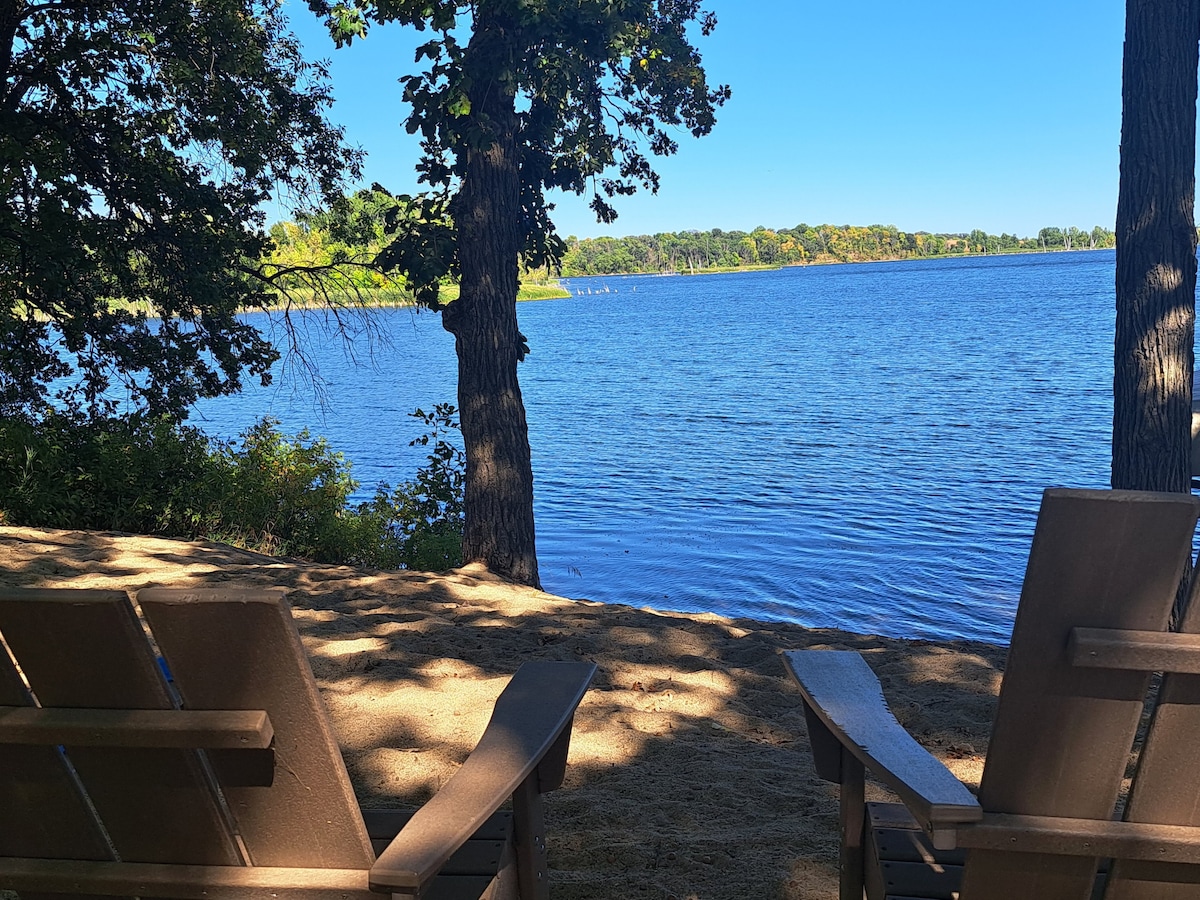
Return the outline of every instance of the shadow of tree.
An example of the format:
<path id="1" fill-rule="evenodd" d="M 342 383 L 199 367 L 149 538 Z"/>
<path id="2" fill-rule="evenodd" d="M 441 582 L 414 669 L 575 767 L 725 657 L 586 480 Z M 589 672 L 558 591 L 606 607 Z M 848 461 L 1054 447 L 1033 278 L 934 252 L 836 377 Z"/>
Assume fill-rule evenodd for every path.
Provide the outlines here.
<path id="1" fill-rule="evenodd" d="M 800 698 L 784 676 L 780 650 L 813 647 L 860 650 L 878 674 L 898 719 L 967 781 L 978 777 L 1003 664 L 1004 648 L 975 643 L 933 644 L 702 615 L 690 616 L 563 599 L 501 582 L 469 568 L 444 575 L 376 572 L 271 558 L 218 545 L 120 535 L 0 528 L 0 584 L 138 589 L 151 584 L 255 584 L 291 587 L 295 617 L 336 727 L 355 788 L 364 805 L 417 804 L 428 798 L 464 759 L 486 723 L 491 703 L 521 662 L 534 659 L 587 659 L 600 671 L 576 718 L 567 782 L 548 801 L 552 878 L 557 898 L 819 898 L 836 896 L 837 804 L 834 788 L 816 779 L 811 765 Z"/>

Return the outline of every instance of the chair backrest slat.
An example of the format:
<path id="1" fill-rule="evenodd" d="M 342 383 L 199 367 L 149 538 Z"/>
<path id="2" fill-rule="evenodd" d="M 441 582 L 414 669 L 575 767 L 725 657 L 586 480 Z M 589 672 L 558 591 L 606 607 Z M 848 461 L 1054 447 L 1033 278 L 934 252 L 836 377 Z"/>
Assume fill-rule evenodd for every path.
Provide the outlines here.
<path id="1" fill-rule="evenodd" d="M 1072 627 L 1163 631 L 1188 558 L 1200 502 L 1186 494 L 1151 494 L 1116 491 L 1047 490 L 1031 551 L 980 792 L 984 812 L 1105 819 L 1112 815 L 1149 684 L 1148 673 L 1072 667 L 1066 651 Z M 969 899 L 1091 896 L 1095 859 L 972 851 L 964 872 L 963 897 Z"/>
<path id="2" fill-rule="evenodd" d="M 114 591 L 5 589 L 0 594 L 0 631 L 41 707 L 123 709 L 169 709 L 173 705 L 157 661 L 126 594 Z M 186 750 L 66 747 L 66 753 L 120 858 L 129 862 L 165 862 L 228 865 L 241 861 L 229 823 L 198 752 Z"/>
<path id="3" fill-rule="evenodd" d="M 1200 768 L 1196 761 L 1196 741 L 1200 731 L 1200 675 L 1173 673 L 1164 676 L 1150 729 L 1138 759 L 1137 769 L 1125 811 L 1125 820 L 1158 824 L 1200 826 Z M 1200 884 L 1167 883 L 1155 878 L 1154 866 L 1117 859 L 1110 872 L 1105 893 L 1106 900 L 1197 900 L 1200 896 Z M 1183 633 L 1200 634 L 1200 579 L 1194 572 L 1190 602 L 1180 629 Z"/>
<path id="4" fill-rule="evenodd" d="M 283 591 L 215 589 L 198 590 L 146 589 L 138 593 L 138 602 L 165 657 L 186 709 L 266 709 L 275 729 L 276 776 L 271 789 L 222 785 L 252 863 L 261 866 L 302 866 L 316 868 L 368 868 L 375 858 L 338 746 Z"/>
<path id="5" fill-rule="evenodd" d="M 61 752 L 55 747 L 0 745 L 0 855 L 45 858 L 56 857 L 98 861 L 111 860 L 112 854 L 100 828 Z M 0 649 L 0 706 L 32 706 L 33 702 L 6 652 Z"/>

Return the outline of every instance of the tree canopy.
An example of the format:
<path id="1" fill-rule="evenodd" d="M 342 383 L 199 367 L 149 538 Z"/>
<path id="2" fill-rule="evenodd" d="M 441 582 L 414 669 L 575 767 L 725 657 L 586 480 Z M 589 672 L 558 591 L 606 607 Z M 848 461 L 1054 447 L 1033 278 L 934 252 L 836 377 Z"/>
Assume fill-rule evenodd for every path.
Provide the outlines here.
<path id="1" fill-rule="evenodd" d="M 403 75 L 404 99 L 413 108 L 405 121 L 408 132 L 421 135 L 423 154 L 416 166 L 420 180 L 434 188 L 404 220 L 392 222 L 393 244 L 379 262 L 405 271 L 428 304 L 436 306 L 435 280 L 445 274 L 458 274 L 457 239 L 450 202 L 465 175 L 466 149 L 486 147 L 498 123 L 471 95 L 489 87 L 519 101 L 516 116 L 520 185 L 519 219 L 522 259 L 531 266 L 557 264 L 566 248 L 554 229 L 546 191 L 556 189 L 591 196 L 590 204 L 600 222 L 615 221 L 614 198 L 660 186 L 650 157 L 675 154 L 679 145 L 672 132 L 682 127 L 698 138 L 715 125 L 715 111 L 731 94 L 727 85 L 710 89 L 687 28 L 694 25 L 706 36 L 716 26 L 715 16 L 699 9 L 699 0 L 639 0 L 615 5 L 608 0 L 576 0 L 570 3 L 518 0 L 415 2 L 411 0 L 309 0 L 310 9 L 324 17 L 338 46 L 366 36 L 372 24 L 399 23 L 438 34 L 416 51 L 420 71 Z"/>
<path id="2" fill-rule="evenodd" d="M 343 148 L 340 131 L 323 118 L 330 96 L 323 68 L 304 61 L 276 0 L 141 0 L 137 3 L 0 0 L 0 417 L 34 416 L 51 401 L 95 416 L 114 411 L 118 397 L 126 407 L 182 417 L 194 399 L 236 391 L 245 372 L 266 380 L 277 351 L 236 312 L 272 301 L 258 261 L 269 244 L 261 204 L 271 195 L 298 203 L 340 196 L 345 176 L 357 176 L 358 155 Z"/>

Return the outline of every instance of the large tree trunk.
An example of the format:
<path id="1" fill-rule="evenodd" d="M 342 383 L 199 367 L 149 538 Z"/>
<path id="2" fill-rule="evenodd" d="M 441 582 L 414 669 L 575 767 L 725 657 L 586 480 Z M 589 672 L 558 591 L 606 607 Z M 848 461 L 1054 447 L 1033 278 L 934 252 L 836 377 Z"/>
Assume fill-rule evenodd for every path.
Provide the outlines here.
<path id="1" fill-rule="evenodd" d="M 468 92 L 471 119 L 487 135 L 483 142 L 460 150 L 461 184 L 452 209 L 458 230 L 461 295 L 443 311 L 443 324 L 456 338 L 460 419 L 466 454 L 464 561 L 484 563 L 491 571 L 524 584 L 540 587 L 535 548 L 532 468 L 526 416 L 516 370 L 524 342 L 517 325 L 518 255 L 522 245 L 519 159 L 516 140 L 517 120 L 513 87 L 494 78 L 514 51 L 511 28 L 481 3 L 476 11 L 474 32 L 467 51 L 468 69 L 474 76 Z"/>
<path id="2" fill-rule="evenodd" d="M 1124 54 L 1120 187 L 1116 223 L 1116 319 L 1112 487 L 1179 492 L 1190 491 L 1190 437 L 1196 274 L 1194 203 L 1198 45 L 1200 38 L 1200 5 L 1192 0 L 1128 0 Z"/>

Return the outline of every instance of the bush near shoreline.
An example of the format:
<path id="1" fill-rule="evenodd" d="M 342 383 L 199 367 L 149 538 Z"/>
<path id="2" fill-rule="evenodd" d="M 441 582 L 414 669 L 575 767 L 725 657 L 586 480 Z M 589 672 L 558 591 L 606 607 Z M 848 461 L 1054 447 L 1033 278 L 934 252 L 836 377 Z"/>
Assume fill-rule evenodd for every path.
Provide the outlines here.
<path id="1" fill-rule="evenodd" d="M 394 489 L 381 483 L 371 501 L 355 504 L 350 499 L 359 486 L 348 462 L 323 439 L 303 431 L 291 439 L 279 433 L 277 421 L 264 418 L 234 441 L 215 441 L 193 426 L 138 414 L 100 419 L 52 411 L 39 420 L 0 420 L 0 525 L 110 531 L 191 539 L 209 539 L 271 555 L 297 557 L 325 563 L 441 571 L 461 564 L 463 454 L 448 436 L 457 425 L 453 406 L 440 405 L 434 411 L 413 413 L 429 430 L 411 444 L 429 447 L 427 461 L 411 480 Z"/>

